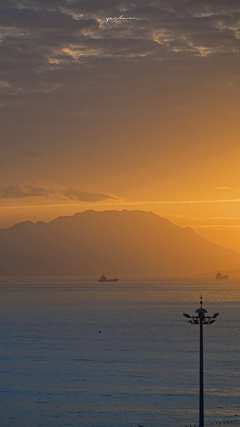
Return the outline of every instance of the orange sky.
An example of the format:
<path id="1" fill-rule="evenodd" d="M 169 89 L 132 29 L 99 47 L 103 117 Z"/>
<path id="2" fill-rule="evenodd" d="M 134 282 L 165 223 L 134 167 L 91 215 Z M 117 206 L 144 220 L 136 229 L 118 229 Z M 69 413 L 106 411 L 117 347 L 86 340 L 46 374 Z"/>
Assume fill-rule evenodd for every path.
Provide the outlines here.
<path id="1" fill-rule="evenodd" d="M 4 0 L 0 21 L 2 44 L 0 87 L 1 100 L 0 227 L 5 228 L 23 220 L 48 221 L 60 215 L 69 215 L 88 209 L 140 209 L 154 212 L 181 226 L 191 226 L 202 236 L 214 242 L 240 251 L 240 174 L 239 170 L 240 144 L 239 115 L 240 111 L 239 44 L 240 37 L 239 16 L 240 6 L 234 1 L 218 2 L 163 1 L 149 4 L 114 1 L 103 3 L 92 0 L 72 3 L 67 1 L 46 3 L 36 0 L 32 6 L 26 1 L 9 6 Z M 105 16 L 119 16 L 123 14 L 137 18 L 133 21 L 105 23 Z"/>

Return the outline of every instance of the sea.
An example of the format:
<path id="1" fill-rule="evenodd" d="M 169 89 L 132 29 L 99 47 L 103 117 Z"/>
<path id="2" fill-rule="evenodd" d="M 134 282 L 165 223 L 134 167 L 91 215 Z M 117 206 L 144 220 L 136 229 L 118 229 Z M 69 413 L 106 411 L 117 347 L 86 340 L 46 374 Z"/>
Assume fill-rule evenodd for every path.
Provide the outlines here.
<path id="1" fill-rule="evenodd" d="M 227 281 L 195 276 L 188 278 L 123 279 L 116 283 L 100 283 L 96 280 L 85 280 L 78 278 L 0 278 L 0 427 L 64 427 L 68 426 L 89 427 L 181 427 L 198 426 L 199 396 L 199 325 L 190 325 L 182 313 L 193 315 L 200 306 L 200 297 L 202 293 L 204 307 L 210 315 L 220 313 L 213 325 L 204 325 L 204 375 L 205 425 L 232 424 L 239 426 L 240 412 L 240 278 L 231 278 Z"/>

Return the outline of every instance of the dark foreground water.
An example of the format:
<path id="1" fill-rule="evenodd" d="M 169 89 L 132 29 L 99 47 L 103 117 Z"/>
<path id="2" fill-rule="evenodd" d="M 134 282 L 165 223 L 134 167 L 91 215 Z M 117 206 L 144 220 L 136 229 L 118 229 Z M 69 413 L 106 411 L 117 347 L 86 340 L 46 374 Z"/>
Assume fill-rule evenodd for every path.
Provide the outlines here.
<path id="1" fill-rule="evenodd" d="M 184 320 L 182 312 L 193 313 L 199 306 L 199 295 L 203 293 L 204 306 L 210 314 L 221 312 L 214 325 L 204 327 L 205 385 L 205 423 L 235 421 L 240 417 L 240 281 L 231 279 L 227 282 L 203 279 L 161 279 L 153 281 L 123 281 L 118 283 L 102 284 L 74 279 L 24 279 L 20 280 L 1 278 L 0 283 L 0 426 L 27 427 L 61 427 L 72 426 L 95 427 L 129 427 L 133 426 L 154 427 L 158 426 L 175 427 L 198 424 L 198 398 L 199 326 L 191 325 Z"/>

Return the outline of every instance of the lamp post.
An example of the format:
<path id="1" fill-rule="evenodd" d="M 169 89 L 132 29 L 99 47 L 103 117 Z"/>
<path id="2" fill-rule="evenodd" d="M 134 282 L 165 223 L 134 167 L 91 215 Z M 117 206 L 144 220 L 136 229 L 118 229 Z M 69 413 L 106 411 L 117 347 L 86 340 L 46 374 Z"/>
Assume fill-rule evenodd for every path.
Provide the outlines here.
<path id="1" fill-rule="evenodd" d="M 202 295 L 200 301 L 200 308 L 195 311 L 196 315 L 195 316 L 191 316 L 183 312 L 184 317 L 189 318 L 188 323 L 196 325 L 200 324 L 200 356 L 199 375 L 200 373 L 199 382 L 199 427 L 204 427 L 204 392 L 203 369 L 203 325 L 209 325 L 215 322 L 216 318 L 220 313 L 216 313 L 212 316 L 206 316 L 207 311 L 202 307 L 203 302 L 202 301 Z"/>

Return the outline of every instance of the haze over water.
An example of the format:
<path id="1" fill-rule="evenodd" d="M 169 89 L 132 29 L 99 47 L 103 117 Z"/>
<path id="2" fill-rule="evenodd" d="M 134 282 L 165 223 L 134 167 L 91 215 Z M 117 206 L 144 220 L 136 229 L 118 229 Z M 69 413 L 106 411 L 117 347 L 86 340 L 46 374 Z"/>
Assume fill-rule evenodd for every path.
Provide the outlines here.
<path id="1" fill-rule="evenodd" d="M 191 314 L 199 307 L 199 295 L 203 293 L 204 306 L 210 314 L 221 312 L 214 325 L 204 327 L 205 377 L 205 423 L 237 419 L 239 404 L 239 363 L 240 337 L 239 322 L 240 292 L 239 280 L 234 279 L 221 283 L 206 279 L 165 279 L 138 281 L 121 281 L 116 284 L 100 284 L 96 282 L 54 278 L 42 279 L 21 278 L 17 280 L 12 278 L 1 278 L 0 294 L 1 318 L 1 395 L 2 417 L 1 426 L 28 427 L 37 426 L 54 427 L 67 426 L 106 427 L 135 426 L 139 424 L 150 427 L 161 426 L 175 427 L 183 425 L 198 424 L 198 348 L 199 328 L 184 321 L 183 312 Z"/>

